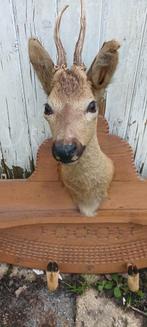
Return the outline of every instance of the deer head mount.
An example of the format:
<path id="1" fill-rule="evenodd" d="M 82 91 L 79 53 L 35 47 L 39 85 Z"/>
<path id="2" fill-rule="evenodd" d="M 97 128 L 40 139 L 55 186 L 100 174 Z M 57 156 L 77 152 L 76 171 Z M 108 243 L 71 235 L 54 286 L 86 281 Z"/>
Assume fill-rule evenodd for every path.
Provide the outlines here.
<path id="1" fill-rule="evenodd" d="M 34 38 L 29 39 L 29 52 L 30 60 L 48 98 L 48 101 L 45 105 L 44 115 L 50 126 L 53 138 L 53 143 L 52 152 L 56 160 L 69 167 L 71 163 L 79 164 L 81 159 L 88 153 L 89 145 L 95 136 L 97 127 L 98 107 L 99 101 L 103 95 L 105 89 L 109 83 L 116 68 L 118 61 L 118 52 L 119 44 L 114 40 L 104 43 L 87 72 L 82 60 L 82 51 L 84 42 L 86 26 L 86 20 L 83 5 L 83 0 L 81 0 L 81 23 L 79 36 L 75 48 L 72 69 L 67 68 L 66 54 L 59 35 L 61 19 L 64 12 L 68 6 L 63 9 L 57 18 L 55 26 L 54 37 L 58 55 L 57 64 L 55 65 L 47 52 L 38 40 Z M 69 185 L 69 177 L 65 183 L 65 173 L 63 179 L 65 184 Z M 71 189 L 75 188 L 72 184 Z M 89 160 L 89 154 L 86 160 Z"/>

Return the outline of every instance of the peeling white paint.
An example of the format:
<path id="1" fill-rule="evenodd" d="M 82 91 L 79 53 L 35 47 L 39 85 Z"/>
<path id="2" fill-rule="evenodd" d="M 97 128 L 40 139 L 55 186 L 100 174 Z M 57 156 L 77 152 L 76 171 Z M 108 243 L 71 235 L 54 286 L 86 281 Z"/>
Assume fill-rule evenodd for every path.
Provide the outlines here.
<path id="1" fill-rule="evenodd" d="M 30 169 L 30 159 L 35 158 L 38 147 L 49 134 L 48 126 L 43 117 L 43 105 L 46 101 L 46 97 L 29 63 L 27 47 L 28 38 L 31 36 L 37 36 L 43 43 L 48 50 L 54 61 L 56 57 L 56 53 L 53 38 L 53 30 L 56 16 L 58 12 L 66 4 L 71 5 L 64 15 L 61 28 L 62 39 L 66 49 L 69 65 L 72 63 L 73 53 L 79 30 L 80 0 L 6 0 L 0 2 L 0 107 L 0 160 L 3 157 L 9 167 L 16 165 L 28 170 Z M 120 63 L 112 83 L 107 91 L 107 105 L 106 116 L 109 122 L 111 132 L 125 138 L 132 145 L 134 152 L 136 166 L 143 176 L 147 178 L 147 59 L 146 55 L 147 51 L 147 4 L 146 0 L 85 0 L 87 23 L 86 39 L 83 54 L 84 62 L 88 67 L 104 41 L 114 38 L 121 42 L 120 57 Z"/>

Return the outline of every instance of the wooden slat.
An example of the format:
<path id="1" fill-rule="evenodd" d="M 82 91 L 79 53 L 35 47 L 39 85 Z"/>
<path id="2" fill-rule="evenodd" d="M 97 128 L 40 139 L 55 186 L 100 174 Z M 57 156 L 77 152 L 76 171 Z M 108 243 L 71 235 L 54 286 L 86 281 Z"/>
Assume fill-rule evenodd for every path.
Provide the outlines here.
<path id="1" fill-rule="evenodd" d="M 74 208 L 72 201 L 66 190 L 60 182 L 24 182 L 15 181 L 11 182 L 0 182 L 0 206 L 1 210 L 13 209 L 14 210 L 23 210 L 26 208 L 27 210 L 40 209 L 56 209 L 54 210 L 70 209 Z M 114 209 L 147 209 L 147 182 L 143 181 L 133 182 L 116 182 L 114 181 L 111 186 L 107 201 L 106 199 L 100 207 L 105 210 L 110 209 L 116 210 Z"/>
<path id="2" fill-rule="evenodd" d="M 107 106 L 106 115 L 109 122 L 110 130 L 113 134 L 117 135 L 126 139 L 132 146 L 135 158 L 135 162 L 138 169 L 146 178 L 147 174 L 146 166 L 147 164 L 146 148 L 147 138 L 146 117 L 147 109 L 146 103 L 147 99 L 146 94 L 146 77 L 147 61 L 145 56 L 147 49 L 147 9 L 145 0 L 139 1 L 104 0 L 102 3 L 101 36 L 101 45 L 106 40 L 115 38 L 121 43 L 119 64 L 115 75 L 113 81 L 109 87 L 107 93 L 106 108 Z"/>
<path id="3" fill-rule="evenodd" d="M 96 224 L 100 225 L 105 223 L 109 223 L 110 225 L 121 224 L 128 224 L 128 223 L 146 226 L 147 224 L 147 209 L 139 210 L 135 210 L 131 209 L 127 210 L 124 209 L 120 210 L 114 209 L 116 210 L 100 210 L 98 216 L 89 218 L 81 216 L 76 210 L 61 210 L 60 211 L 52 210 L 43 210 L 39 211 L 39 210 L 35 211 L 35 210 L 29 211 L 25 210 L 23 211 L 19 210 L 13 211 L 9 210 L 4 212 L 5 211 L 0 211 L 0 230 L 4 229 L 16 227 L 20 227 L 20 231 L 23 226 L 31 226 L 31 231 L 33 234 L 33 229 L 35 225 L 39 225 L 41 224 L 46 225 L 55 224 L 66 225 L 73 224 L 73 221 L 80 226 L 83 222 L 88 225 Z M 12 232 L 13 234 L 13 229 Z"/>
<path id="4" fill-rule="evenodd" d="M 76 219 L 80 222 L 84 219 L 85 222 L 91 223 L 95 222 L 99 223 L 106 222 L 112 223 L 119 222 L 127 223 L 128 222 L 133 222 L 143 224 L 147 224 L 147 204 L 146 200 L 147 196 L 147 182 L 113 182 L 111 189 L 109 193 L 109 198 L 102 203 L 101 210 L 99 210 L 96 217 L 92 218 L 81 218 L 81 215 L 77 213 L 71 199 L 65 189 L 57 182 L 22 182 L 4 182 L 0 183 L 0 192 L 1 196 L 0 205 L 1 210 L 0 213 L 0 228 L 9 227 L 18 225 L 39 223 L 43 222 L 46 223 L 50 223 L 55 221 L 63 223 L 64 222 L 72 222 Z"/>
<path id="5" fill-rule="evenodd" d="M 24 99 L 22 73 L 19 60 L 20 58 L 19 48 L 17 36 L 17 28 L 14 15 L 12 1 L 7 0 L 1 2 L 0 11 L 0 107 L 0 151 L 2 155 L 0 153 L 0 160 L 3 158 L 8 166 L 12 168 L 13 164 L 23 168 L 24 167 L 28 170 L 30 170 L 30 159 L 32 155 L 32 150 L 30 142 L 30 136 L 28 132 L 27 119 L 26 107 Z"/>

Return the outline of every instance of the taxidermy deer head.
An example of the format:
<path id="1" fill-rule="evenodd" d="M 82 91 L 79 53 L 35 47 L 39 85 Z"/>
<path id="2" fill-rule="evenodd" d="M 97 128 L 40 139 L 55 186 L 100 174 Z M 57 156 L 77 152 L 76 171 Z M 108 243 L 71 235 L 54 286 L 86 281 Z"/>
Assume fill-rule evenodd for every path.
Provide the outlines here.
<path id="1" fill-rule="evenodd" d="M 30 60 L 48 98 L 48 100 L 45 106 L 44 115 L 50 126 L 52 132 L 53 140 L 52 152 L 55 159 L 61 163 L 61 173 L 63 181 L 70 192 L 73 199 L 81 212 L 89 216 L 94 214 L 101 201 L 107 194 L 107 190 L 113 175 L 113 165 L 111 161 L 100 149 L 97 138 L 97 133 L 98 103 L 111 79 L 118 63 L 118 52 L 119 44 L 114 40 L 104 43 L 101 49 L 87 72 L 82 60 L 82 50 L 85 36 L 86 22 L 83 6 L 83 1 L 81 0 L 81 24 L 79 36 L 75 49 L 72 69 L 67 69 L 66 54 L 60 39 L 59 32 L 62 15 L 68 6 L 64 8 L 56 20 L 54 36 L 58 57 L 56 66 L 47 52 L 38 40 L 34 38 L 29 39 L 29 52 Z"/>

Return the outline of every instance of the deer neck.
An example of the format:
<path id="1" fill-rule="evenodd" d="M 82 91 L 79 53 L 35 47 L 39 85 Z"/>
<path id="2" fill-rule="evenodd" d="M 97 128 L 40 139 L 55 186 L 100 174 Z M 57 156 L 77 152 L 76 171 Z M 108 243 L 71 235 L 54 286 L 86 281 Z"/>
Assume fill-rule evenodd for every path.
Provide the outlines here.
<path id="1" fill-rule="evenodd" d="M 73 200 L 79 209 L 82 214 L 89 216 L 94 215 L 97 209 L 101 202 L 107 195 L 107 190 L 113 177 L 114 169 L 112 161 L 101 151 L 98 141 L 96 133 L 95 134 L 90 141 L 86 147 L 80 159 L 75 164 L 69 165 L 62 165 L 61 172 L 61 176 L 64 184 L 67 188 L 72 196 Z"/>

